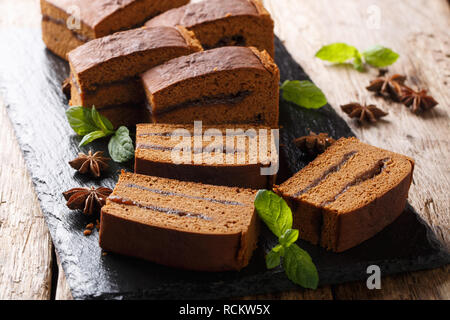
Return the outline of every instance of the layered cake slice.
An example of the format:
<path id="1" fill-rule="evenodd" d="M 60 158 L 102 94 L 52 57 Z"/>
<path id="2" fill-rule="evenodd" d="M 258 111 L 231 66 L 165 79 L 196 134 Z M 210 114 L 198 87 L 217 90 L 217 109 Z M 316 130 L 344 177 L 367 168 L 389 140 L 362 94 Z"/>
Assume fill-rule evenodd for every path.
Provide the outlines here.
<path id="1" fill-rule="evenodd" d="M 189 2 L 189 0 L 77 0 L 41 0 L 42 24 L 42 36 L 47 48 L 62 58 L 67 60 L 67 53 L 88 41 L 111 34 L 115 32 L 133 28 L 143 24 L 146 20 L 170 9 L 181 6 Z"/>
<path id="2" fill-rule="evenodd" d="M 118 110 L 131 110 L 143 108 L 145 97 L 138 75 L 143 72 L 170 59 L 203 50 L 193 33 L 182 27 L 159 27 L 151 28 L 143 27 L 117 33 L 101 38 L 93 40 L 73 50 L 68 54 L 68 58 L 71 70 L 71 104 L 89 107 L 95 105 L 100 112 L 107 109 L 112 113 L 122 114 Z M 122 117 L 117 116 L 113 118 L 121 119 Z"/>
<path id="3" fill-rule="evenodd" d="M 172 26 L 181 25 L 195 32 L 205 49 L 209 49 L 223 46 L 232 45 L 253 46 L 257 48 L 261 51 L 266 50 L 273 58 L 274 54 L 274 34 L 273 30 L 274 24 L 269 14 L 259 0 L 208 0 L 196 3 L 193 3 L 174 9 L 168 11 L 152 19 L 145 24 L 148 26 L 156 26 L 161 25 Z"/>
<path id="4" fill-rule="evenodd" d="M 258 222 L 253 203 L 256 192 L 252 190 L 193 183 L 122 172 L 114 191 L 108 198 L 101 212 L 100 245 L 104 250 L 130 256 L 141 258 L 168 266 L 201 271 L 214 271 L 239 270 L 247 265 L 256 246 L 258 234 Z"/>
<path id="5" fill-rule="evenodd" d="M 158 124 L 138 124 L 136 135 L 135 172 L 142 174 L 220 185 L 245 187 L 255 189 L 272 188 L 278 167 L 278 149 L 276 132 L 272 132 L 270 128 L 262 126 L 238 125 L 205 126 Z"/>
<path id="6" fill-rule="evenodd" d="M 213 49 L 174 59 L 149 70 L 142 74 L 141 78 L 148 102 L 148 106 L 154 123 L 192 123 L 196 120 L 202 120 L 204 124 L 240 124 L 247 123 L 265 125 L 273 127 L 278 126 L 279 80 L 279 69 L 266 51 L 261 52 L 251 47 L 243 47 L 231 46 Z"/>
<path id="7" fill-rule="evenodd" d="M 299 229 L 301 238 L 336 252 L 340 252 L 353 247 L 370 238 L 394 221 L 404 210 L 413 173 L 414 161 L 408 157 L 362 143 L 355 138 L 342 138 L 295 175 L 277 188 L 276 192 L 283 196 L 291 206 L 294 216 L 294 227 Z"/>

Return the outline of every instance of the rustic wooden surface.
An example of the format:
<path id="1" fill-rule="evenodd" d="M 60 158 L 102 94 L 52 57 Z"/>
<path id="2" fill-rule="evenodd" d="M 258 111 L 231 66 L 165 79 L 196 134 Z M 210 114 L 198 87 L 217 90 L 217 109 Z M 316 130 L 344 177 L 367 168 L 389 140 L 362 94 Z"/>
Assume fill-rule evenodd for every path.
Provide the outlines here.
<path id="1" fill-rule="evenodd" d="M 275 20 L 277 34 L 291 54 L 325 93 L 330 103 L 345 118 L 338 106 L 351 101 L 374 102 L 390 113 L 386 120 L 373 127 L 361 126 L 352 121 L 347 121 L 359 138 L 368 143 L 409 155 L 415 159 L 417 164 L 413 185 L 410 194 L 410 202 L 430 225 L 442 242 L 450 247 L 449 179 L 450 167 L 447 162 L 449 158 L 449 137 L 448 115 L 450 70 L 448 32 L 450 25 L 450 9 L 446 0 L 418 1 L 381 0 L 376 2 L 365 0 L 334 1 L 330 0 L 265 0 L 265 4 Z M 62 272 L 55 260 L 50 237 L 28 176 L 23 158 L 4 106 L 0 99 L 0 299 L 70 299 L 71 295 Z M 368 93 L 364 88 L 376 74 L 374 70 L 361 74 L 348 67 L 336 67 L 314 58 L 314 54 L 322 45 L 338 41 L 346 42 L 363 49 L 375 44 L 385 45 L 400 53 L 401 57 L 390 71 L 408 75 L 412 85 L 428 88 L 430 93 L 441 103 L 436 109 L 422 117 L 416 116 L 400 104 L 390 105 Z M 322 287 L 316 291 L 302 290 L 262 296 L 246 297 L 260 299 L 450 299 L 450 266 L 439 269 L 403 274 L 382 278 L 382 290 L 368 290 L 364 282 Z M 0 28 L 31 26 L 39 28 L 39 4 L 37 0 L 0 0 L 0 22 Z"/>

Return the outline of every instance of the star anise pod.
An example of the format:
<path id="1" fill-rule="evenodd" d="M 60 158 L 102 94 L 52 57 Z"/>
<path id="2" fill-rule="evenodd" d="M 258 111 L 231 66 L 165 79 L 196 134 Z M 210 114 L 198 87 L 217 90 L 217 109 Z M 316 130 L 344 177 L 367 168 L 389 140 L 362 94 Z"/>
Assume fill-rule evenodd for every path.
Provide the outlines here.
<path id="1" fill-rule="evenodd" d="M 67 200 L 67 207 L 73 210 L 83 210 L 83 213 L 86 215 L 98 214 L 102 206 L 106 204 L 106 199 L 112 192 L 111 188 L 101 187 L 97 188 L 93 187 L 89 188 L 80 187 L 71 189 L 63 193 L 64 198 Z"/>
<path id="2" fill-rule="evenodd" d="M 376 79 L 370 82 L 369 86 L 365 88 L 370 91 L 375 92 L 380 95 L 386 98 L 390 98 L 396 101 L 400 101 L 402 93 L 402 88 L 406 80 L 406 76 L 401 75 L 395 74 L 391 76 L 381 77 Z"/>
<path id="3" fill-rule="evenodd" d="M 303 151 L 307 152 L 311 155 L 314 155 L 322 153 L 330 146 L 336 141 L 333 138 L 329 137 L 327 133 L 322 133 L 316 134 L 311 131 L 309 135 L 300 137 L 294 140 L 294 144 Z"/>
<path id="4" fill-rule="evenodd" d="M 103 156 L 103 152 L 101 151 L 95 152 L 94 155 L 90 149 L 87 155 L 83 153 L 79 153 L 77 158 L 69 162 L 70 166 L 77 170 L 83 174 L 90 173 L 96 177 L 100 177 L 102 171 L 107 169 L 109 167 L 107 162 L 111 159 Z"/>
<path id="5" fill-rule="evenodd" d="M 358 103 L 349 103 L 351 104 L 342 105 L 340 108 L 352 118 L 358 118 L 359 121 L 362 122 L 365 120 L 374 123 L 380 118 L 385 116 L 388 114 L 374 105 L 362 105 Z"/>
<path id="6" fill-rule="evenodd" d="M 412 112 L 417 113 L 428 110 L 436 106 L 439 103 L 435 99 L 427 94 L 427 90 L 422 89 L 418 91 L 416 91 L 410 88 L 405 86 L 402 91 L 401 102 L 408 107 L 412 107 L 411 110 Z"/>
<path id="7" fill-rule="evenodd" d="M 62 91 L 65 96 L 69 101 L 71 97 L 71 87 L 70 78 L 66 78 L 63 82 L 62 85 Z"/>

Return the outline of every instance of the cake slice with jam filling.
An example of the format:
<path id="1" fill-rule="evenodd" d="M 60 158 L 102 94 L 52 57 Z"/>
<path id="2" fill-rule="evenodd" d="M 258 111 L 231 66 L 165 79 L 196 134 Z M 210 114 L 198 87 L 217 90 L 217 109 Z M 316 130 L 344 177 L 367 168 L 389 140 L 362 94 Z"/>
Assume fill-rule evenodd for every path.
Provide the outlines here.
<path id="1" fill-rule="evenodd" d="M 287 181 L 274 189 L 288 202 L 293 212 L 294 222 L 294 227 L 300 230 L 300 237 L 314 244 L 319 244 L 329 250 L 340 252 L 351 248 L 372 237 L 396 219 L 404 210 L 413 173 L 414 161 L 405 156 L 365 144 L 354 138 L 341 138 L 313 161 Z"/>
<path id="2" fill-rule="evenodd" d="M 181 25 L 190 30 L 195 32 L 205 49 L 210 49 L 223 46 L 252 46 L 261 51 L 265 50 L 274 58 L 274 24 L 268 12 L 259 0 L 207 0 L 195 3 L 191 3 L 181 7 L 170 10 L 148 21 L 145 26 L 174 26 Z"/>
<path id="3" fill-rule="evenodd" d="M 142 74 L 141 78 L 154 124 L 155 123 L 189 124 L 200 119 L 205 124 L 253 124 L 277 127 L 279 114 L 279 69 L 267 52 L 261 52 L 254 48 L 232 46 L 213 49 L 173 59 L 149 70 Z"/>
<path id="4" fill-rule="evenodd" d="M 106 204 L 101 210 L 100 245 L 104 250 L 145 259 L 150 261 L 168 266 L 201 271 L 215 271 L 240 270 L 248 264 L 257 242 L 259 226 L 259 221 L 253 204 L 256 190 L 225 187 L 195 183 L 129 173 L 123 171 L 113 192 L 107 199 Z"/>

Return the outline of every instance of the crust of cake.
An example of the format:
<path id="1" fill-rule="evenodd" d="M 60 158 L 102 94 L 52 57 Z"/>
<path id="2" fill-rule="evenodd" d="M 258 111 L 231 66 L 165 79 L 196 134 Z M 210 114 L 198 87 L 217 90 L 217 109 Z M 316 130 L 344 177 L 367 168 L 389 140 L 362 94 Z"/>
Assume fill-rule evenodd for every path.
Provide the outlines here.
<path id="1" fill-rule="evenodd" d="M 259 0 L 210 0 L 197 3 L 192 3 L 169 11 L 147 22 L 147 26 L 165 25 L 169 26 L 182 25 L 195 32 L 203 46 L 207 49 L 223 46 L 234 45 L 253 46 L 262 51 L 266 49 L 273 58 L 274 54 L 274 38 L 273 29 L 274 23 L 267 11 Z"/>
<path id="2" fill-rule="evenodd" d="M 201 120 L 206 124 L 225 124 L 230 123 L 239 124 L 250 123 L 278 127 L 279 72 L 277 67 L 266 53 L 255 54 L 256 49 L 240 47 L 222 47 L 174 59 L 147 71 L 141 77 L 154 123 L 191 123 L 195 120 Z"/>
<path id="3" fill-rule="evenodd" d="M 99 39 L 93 40 L 71 51 L 68 55 L 71 71 L 81 90 L 95 90 L 100 85 L 133 77 L 146 70 L 173 58 L 203 50 L 193 33 L 183 29 L 183 27 L 164 27 L 148 28 L 144 27 L 116 33 Z"/>
<path id="4" fill-rule="evenodd" d="M 50 50 L 62 58 L 67 60 L 67 54 L 81 44 L 74 39 L 84 39 L 83 43 L 96 38 L 102 37 L 117 31 L 129 29 L 141 25 L 150 18 L 170 9 L 178 7 L 189 2 L 188 0 L 128 0 L 111 2 L 110 0 L 40 0 L 43 20 L 49 19 L 58 23 L 47 24 L 43 30 L 43 36 L 44 42 Z M 79 30 L 72 30 L 67 29 L 66 21 L 74 14 L 77 7 L 82 9 L 80 11 Z"/>
<path id="5" fill-rule="evenodd" d="M 113 194 L 107 200 L 107 204 L 102 208 L 99 243 L 102 248 L 107 251 L 140 258 L 168 266 L 191 270 L 210 271 L 240 270 L 248 264 L 257 242 L 259 223 L 252 202 L 256 191 L 246 190 L 241 189 L 241 194 L 230 188 L 182 182 L 169 179 L 157 178 L 122 172 Z M 220 211 L 233 206 L 216 203 L 220 199 L 226 199 L 237 201 L 244 201 L 242 205 L 247 205 L 233 210 L 241 210 L 242 224 L 227 230 L 227 225 L 217 221 L 222 216 L 219 212 L 214 213 L 213 209 Z M 199 212 L 205 212 L 211 220 L 206 220 L 192 216 L 185 216 L 179 217 L 172 213 L 161 213 L 163 207 Z M 125 196 L 137 203 L 148 203 L 155 206 L 159 211 L 150 210 L 129 204 L 118 203 L 115 199 Z M 140 189 L 149 187 L 162 190 L 144 191 Z M 129 184 L 137 187 L 135 191 L 130 189 Z M 160 192 L 174 192 L 169 196 Z M 186 202 L 183 197 L 191 197 L 190 201 Z M 206 194 L 201 190 L 210 190 Z M 227 198 L 228 193 L 231 198 Z"/>
<path id="6" fill-rule="evenodd" d="M 286 199 L 294 214 L 294 227 L 299 229 L 301 238 L 336 252 L 341 252 L 349 249 L 372 237 L 394 221 L 404 210 L 413 173 L 414 161 L 407 157 L 388 151 L 363 144 L 355 138 L 342 138 L 290 179 L 280 186 L 276 187 L 275 191 Z"/>

